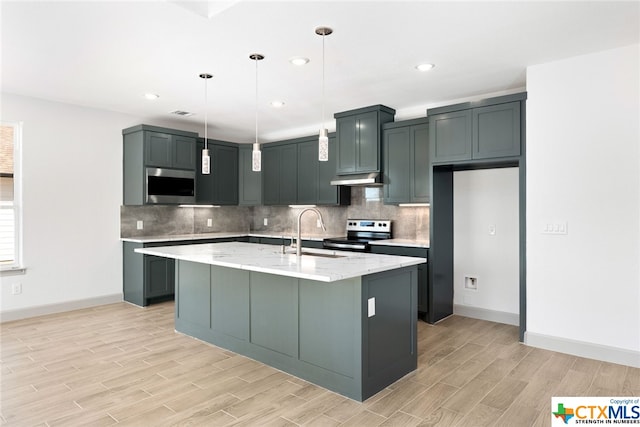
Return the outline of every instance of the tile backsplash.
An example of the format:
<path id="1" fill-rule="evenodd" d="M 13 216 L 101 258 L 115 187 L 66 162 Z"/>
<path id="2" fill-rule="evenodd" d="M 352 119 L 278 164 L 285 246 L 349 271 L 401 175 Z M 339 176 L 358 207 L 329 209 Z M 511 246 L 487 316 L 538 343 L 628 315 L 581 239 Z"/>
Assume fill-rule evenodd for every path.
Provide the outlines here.
<path id="1" fill-rule="evenodd" d="M 205 207 L 149 206 L 121 206 L 121 237 L 132 237 L 219 232 L 244 232 L 269 233 L 289 235 L 295 232 L 297 219 L 300 209 L 283 206 L 258 206 L 254 207 L 232 206 L 225 206 L 217 208 Z M 347 219 L 392 219 L 393 238 L 429 240 L 429 207 L 400 207 L 393 205 L 384 205 L 382 198 L 382 187 L 352 187 L 351 192 L 351 205 L 338 207 L 318 207 L 327 228 L 326 233 L 316 226 L 316 216 L 309 212 L 302 217 L 302 234 L 324 234 L 328 236 L 344 236 Z M 143 230 L 137 230 L 137 221 L 143 221 Z M 207 219 L 211 219 L 211 226 L 207 225 Z M 266 217 L 268 225 L 263 225 Z"/>

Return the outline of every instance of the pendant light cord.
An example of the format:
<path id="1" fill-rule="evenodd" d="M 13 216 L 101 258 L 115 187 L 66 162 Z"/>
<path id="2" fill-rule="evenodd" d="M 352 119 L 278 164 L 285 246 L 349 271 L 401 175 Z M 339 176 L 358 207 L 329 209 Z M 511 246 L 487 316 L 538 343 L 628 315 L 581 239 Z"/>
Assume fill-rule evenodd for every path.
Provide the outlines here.
<path id="1" fill-rule="evenodd" d="M 325 115 L 325 40 L 326 34 L 323 34 L 322 39 L 323 40 L 322 45 L 322 125 L 322 129 L 324 129 Z"/>
<path id="2" fill-rule="evenodd" d="M 205 124 L 204 141 L 204 145 L 205 149 L 208 149 L 208 96 L 208 88 L 207 84 L 208 82 L 208 78 L 206 77 L 204 78 L 205 82 Z"/>
<path id="3" fill-rule="evenodd" d="M 258 60 L 256 57 L 255 62 L 255 143 L 258 144 Z"/>

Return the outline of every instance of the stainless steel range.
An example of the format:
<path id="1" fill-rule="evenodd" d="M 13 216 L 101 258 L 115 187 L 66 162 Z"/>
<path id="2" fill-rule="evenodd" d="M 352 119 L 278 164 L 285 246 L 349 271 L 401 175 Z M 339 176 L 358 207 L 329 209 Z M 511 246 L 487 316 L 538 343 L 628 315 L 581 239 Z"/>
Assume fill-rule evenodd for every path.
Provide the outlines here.
<path id="1" fill-rule="evenodd" d="M 329 249 L 365 252 L 370 252 L 370 247 L 369 242 L 373 240 L 383 240 L 392 238 L 391 224 L 391 220 L 348 219 L 346 228 L 347 236 L 344 238 L 331 238 L 323 240 L 323 247 Z"/>

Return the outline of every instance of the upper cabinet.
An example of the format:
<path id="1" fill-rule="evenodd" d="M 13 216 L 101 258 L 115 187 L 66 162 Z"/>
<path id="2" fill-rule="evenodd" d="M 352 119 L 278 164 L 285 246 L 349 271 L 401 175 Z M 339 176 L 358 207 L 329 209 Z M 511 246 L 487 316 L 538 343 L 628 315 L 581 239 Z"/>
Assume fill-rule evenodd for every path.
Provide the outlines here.
<path id="1" fill-rule="evenodd" d="M 164 176 L 157 176 L 147 172 L 160 168 L 173 174 L 177 177 L 174 182 L 182 182 L 186 180 L 177 176 L 192 176 L 190 183 L 190 195 L 184 195 L 184 200 L 194 201 L 194 188 L 193 177 L 195 173 L 196 157 L 196 133 L 144 125 L 138 125 L 123 130 L 123 205 L 141 205 L 149 203 L 175 203 L 164 201 L 163 194 L 156 195 L 157 190 L 156 181 L 163 182 Z M 182 199 L 183 188 L 176 188 L 170 187 L 167 195 L 172 201 Z M 153 178 L 154 182 L 150 184 L 146 181 Z M 167 189 L 166 186 L 160 189 L 160 193 Z M 153 197 L 149 196 L 153 192 Z"/>
<path id="2" fill-rule="evenodd" d="M 145 157 L 145 166 L 151 166 L 195 170 L 195 145 L 196 141 L 195 137 L 172 133 L 169 132 L 180 132 L 168 130 L 168 132 L 144 131 Z"/>
<path id="3" fill-rule="evenodd" d="M 318 137 L 314 136 L 302 139 L 297 143 L 298 151 L 297 204 L 336 205 L 344 205 L 350 203 L 350 187 L 340 186 L 334 186 L 329 183 L 335 175 L 336 167 L 336 137 L 330 134 L 329 139 L 329 157 L 328 161 L 318 161 Z"/>
<path id="4" fill-rule="evenodd" d="M 252 171 L 252 144 L 242 144 L 239 148 L 239 159 L 238 163 L 239 167 L 238 196 L 238 204 L 246 206 L 256 206 L 262 204 L 262 171 Z"/>
<path id="5" fill-rule="evenodd" d="M 196 203 L 201 204 L 228 205 L 237 205 L 239 192 L 238 189 L 238 149 L 237 144 L 229 143 L 221 141 L 208 140 L 208 148 L 210 152 L 210 174 L 202 174 L 202 170 L 199 168 L 196 174 Z M 197 165 L 201 165 L 202 153 L 204 146 L 204 140 L 200 139 L 197 144 L 197 151 L 196 155 Z"/>
<path id="6" fill-rule="evenodd" d="M 381 165 L 381 125 L 394 121 L 395 110 L 382 105 L 378 105 L 334 114 L 336 121 L 337 143 L 337 157 L 336 174 L 351 174 L 367 172 L 379 172 Z"/>
<path id="7" fill-rule="evenodd" d="M 410 203 L 428 203 L 430 191 L 429 170 L 429 128 L 428 119 L 419 119 L 390 123 L 383 125 L 384 183 L 384 204 Z"/>
<path id="8" fill-rule="evenodd" d="M 263 203 L 266 205 L 283 205 L 296 204 L 297 196 L 297 144 L 264 144 L 262 147 L 262 185 Z"/>
<path id="9" fill-rule="evenodd" d="M 517 94 L 503 97 L 488 99 L 483 101 L 477 106 L 471 103 L 433 109 L 428 110 L 430 129 L 431 155 L 431 162 L 437 164 L 481 160 L 497 159 L 521 156 L 521 102 L 520 98 L 525 99 L 523 95 Z"/>

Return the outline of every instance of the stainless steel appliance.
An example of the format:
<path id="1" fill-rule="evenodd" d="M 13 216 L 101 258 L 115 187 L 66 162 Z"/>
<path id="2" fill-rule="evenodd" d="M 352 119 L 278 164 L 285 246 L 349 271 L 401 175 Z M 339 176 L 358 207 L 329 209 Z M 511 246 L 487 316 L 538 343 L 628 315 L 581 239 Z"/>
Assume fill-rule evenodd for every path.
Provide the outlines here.
<path id="1" fill-rule="evenodd" d="M 162 168 L 149 168 L 145 169 L 146 187 L 145 185 L 146 192 L 145 196 L 147 203 L 160 204 L 193 204 L 196 202 L 195 195 L 195 171 L 191 170 L 166 169 Z"/>
<path id="2" fill-rule="evenodd" d="M 365 252 L 370 252 L 370 247 L 369 242 L 373 240 L 383 240 L 392 238 L 391 224 L 391 220 L 348 219 L 346 228 L 347 236 L 343 238 L 329 238 L 323 240 L 323 247 L 328 249 L 352 251 Z"/>

